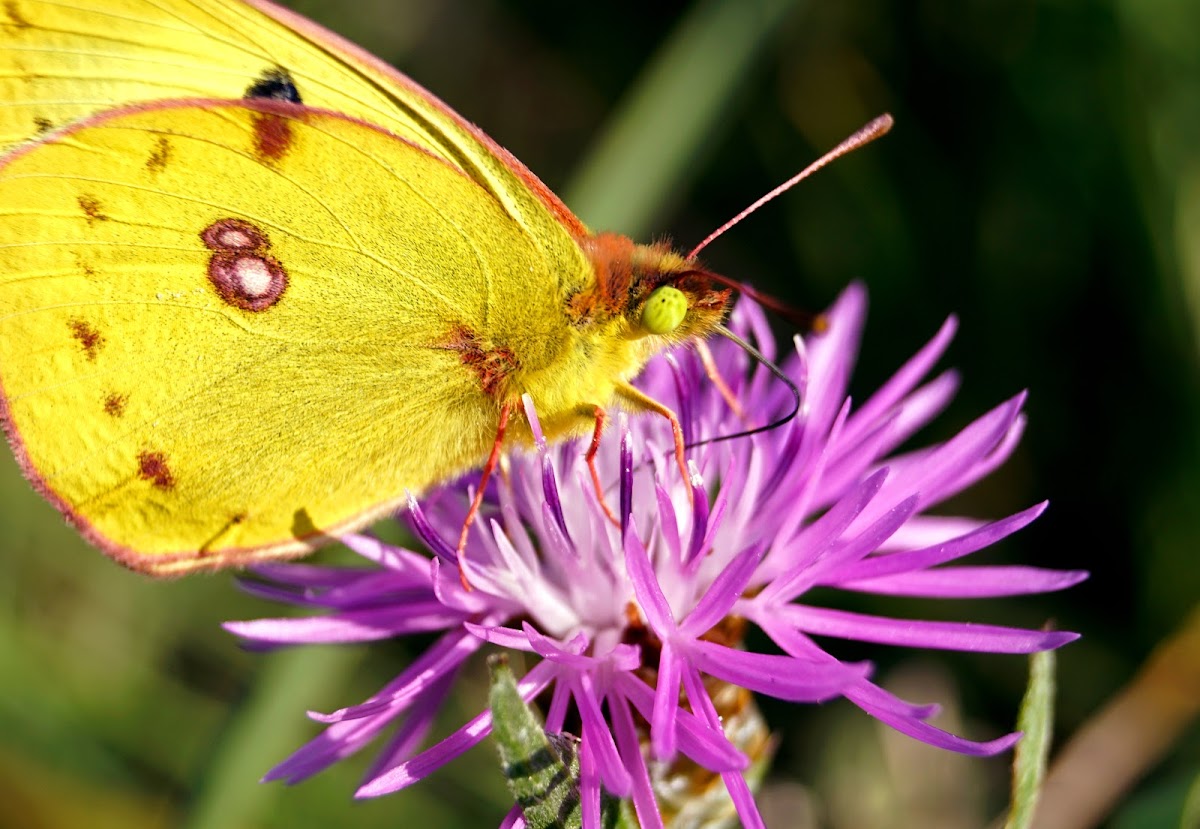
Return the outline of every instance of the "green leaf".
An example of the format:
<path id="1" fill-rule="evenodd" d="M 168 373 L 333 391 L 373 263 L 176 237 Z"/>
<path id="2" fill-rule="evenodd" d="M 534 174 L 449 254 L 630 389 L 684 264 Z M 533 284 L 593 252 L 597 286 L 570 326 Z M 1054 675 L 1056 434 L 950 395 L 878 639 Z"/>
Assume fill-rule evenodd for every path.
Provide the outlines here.
<path id="1" fill-rule="evenodd" d="M 1048 753 L 1053 729 L 1053 716 L 1055 689 L 1055 657 L 1053 651 L 1045 651 L 1031 656 L 1030 680 L 1022 703 L 1017 725 L 1024 735 L 1016 747 L 1013 771 L 1013 788 L 1012 803 L 1004 829 L 1026 829 L 1031 826 L 1046 770 Z"/>
<path id="2" fill-rule="evenodd" d="M 493 722 L 492 735 L 499 749 L 503 772 L 511 792 L 522 809 L 529 829 L 581 829 L 579 739 L 569 734 L 546 734 L 536 713 L 522 700 L 514 677 L 503 655 L 490 658 L 491 683 L 489 701 Z M 619 801 L 602 793 L 601 825 L 609 829 L 621 829 L 627 825 L 622 817 Z"/>
<path id="3" fill-rule="evenodd" d="M 1188 789 L 1182 812 L 1180 824 L 1181 829 L 1188 829 L 1192 827 L 1200 826 L 1200 774 L 1197 774 Z"/>

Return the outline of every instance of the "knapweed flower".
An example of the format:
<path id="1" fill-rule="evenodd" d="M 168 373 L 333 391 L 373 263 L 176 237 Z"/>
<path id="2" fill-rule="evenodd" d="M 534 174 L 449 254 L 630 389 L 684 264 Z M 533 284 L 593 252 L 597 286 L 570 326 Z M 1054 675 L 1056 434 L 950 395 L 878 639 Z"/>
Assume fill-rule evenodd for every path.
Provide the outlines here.
<path id="1" fill-rule="evenodd" d="M 865 314 L 865 291 L 852 285 L 827 313 L 822 331 L 800 339 L 781 367 L 802 391 L 803 409 L 786 425 L 739 439 L 704 443 L 786 415 L 794 400 L 790 390 L 727 341 L 713 345 L 716 365 L 738 407 L 734 410 L 691 351 L 654 360 L 638 384 L 678 413 L 690 444 L 691 481 L 680 480 L 668 426 L 659 416 L 634 417 L 601 445 L 601 472 L 622 527 L 607 519 L 576 443 L 513 456 L 493 484 L 460 563 L 453 550 L 471 493 L 471 478 L 411 503 L 407 521 L 433 554 L 392 547 L 364 535 L 344 540 L 372 565 L 355 569 L 298 564 L 258 566 L 255 593 L 312 608 L 313 617 L 232 623 L 227 627 L 253 645 L 357 642 L 440 631 L 441 637 L 389 684 L 363 703 L 315 718 L 328 727 L 267 777 L 298 782 L 364 746 L 390 725 L 397 725 L 357 794 L 369 798 L 403 789 L 472 747 L 489 734 L 490 714 L 484 711 L 450 736 L 421 751 L 434 716 L 466 660 L 487 643 L 539 657 L 518 686 L 527 701 L 544 694 L 547 732 L 571 730 L 578 735 L 584 827 L 599 826 L 600 789 L 631 800 L 643 828 L 663 826 L 655 789 L 664 766 L 679 756 L 722 777 L 744 827 L 763 826 L 744 773 L 752 760 L 726 735 L 712 689 L 730 686 L 794 702 L 818 702 L 841 695 L 889 726 L 929 744 L 968 754 L 991 755 L 1012 746 L 1019 734 L 976 743 L 928 724 L 937 707 L 906 702 L 871 682 L 869 665 L 844 663 L 813 636 L 915 647 L 1025 654 L 1062 645 L 1077 635 L 976 624 L 887 618 L 807 604 L 804 597 L 817 586 L 879 595 L 948 598 L 1010 596 L 1062 589 L 1086 574 L 1013 566 L 969 566 L 956 562 L 1032 522 L 1044 503 L 992 523 L 926 512 L 988 474 L 1010 455 L 1023 429 L 1022 394 L 1004 402 L 943 443 L 895 454 L 953 396 L 958 380 L 952 371 L 924 381 L 954 334 L 953 319 L 865 403 L 853 406 L 846 393 Z M 771 355 L 771 336 L 758 309 L 742 302 L 732 324 Z M 742 633 L 756 625 L 779 649 L 771 654 L 745 651 Z M 537 434 L 535 412 L 527 400 L 526 412 Z M 515 809 L 505 825 L 521 821 Z"/>

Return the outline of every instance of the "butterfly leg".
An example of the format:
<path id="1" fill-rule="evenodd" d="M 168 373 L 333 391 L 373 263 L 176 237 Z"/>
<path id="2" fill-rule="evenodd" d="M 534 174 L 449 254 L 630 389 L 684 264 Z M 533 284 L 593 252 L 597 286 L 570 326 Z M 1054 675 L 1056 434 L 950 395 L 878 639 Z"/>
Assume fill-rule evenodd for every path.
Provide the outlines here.
<path id="1" fill-rule="evenodd" d="M 640 411 L 656 413 L 666 418 L 671 425 L 675 448 L 675 454 L 678 465 L 685 482 L 690 481 L 685 451 L 685 444 L 682 427 L 676 414 L 668 407 L 647 395 L 629 383 L 621 382 L 616 385 L 616 395 L 631 411 Z"/>
<path id="2" fill-rule="evenodd" d="M 482 504 L 487 484 L 491 475 L 499 461 L 504 437 L 508 423 L 514 404 L 510 402 L 502 405 L 499 416 L 494 443 L 489 457 L 482 470 L 476 492 L 464 521 L 456 549 L 457 554 L 461 557 L 467 542 L 469 530 Z M 460 576 L 465 587 L 469 587 L 460 561 Z"/>
<path id="3" fill-rule="evenodd" d="M 731 409 L 740 420 L 746 423 L 746 417 L 743 409 L 735 396 L 720 374 L 711 351 L 703 340 L 698 340 L 695 344 L 699 356 L 707 376 L 717 389 Z"/>
<path id="4" fill-rule="evenodd" d="M 585 456 L 587 464 L 600 505 L 606 516 L 615 526 L 620 527 L 620 521 L 608 504 L 604 494 L 604 490 L 595 461 L 600 445 L 601 438 L 606 428 L 608 416 L 604 408 L 597 404 L 594 408 L 595 425 L 589 448 Z"/>

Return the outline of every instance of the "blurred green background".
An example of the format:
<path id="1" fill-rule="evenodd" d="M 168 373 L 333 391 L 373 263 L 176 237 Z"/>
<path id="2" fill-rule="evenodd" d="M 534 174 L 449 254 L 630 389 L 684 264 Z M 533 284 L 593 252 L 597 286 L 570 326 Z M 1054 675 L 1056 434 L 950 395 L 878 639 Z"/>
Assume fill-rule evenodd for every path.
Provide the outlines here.
<path id="1" fill-rule="evenodd" d="M 948 414 L 921 437 L 942 438 L 1017 390 L 1029 388 L 1029 426 L 1021 448 L 1004 468 L 951 505 L 959 512 L 994 518 L 1049 497 L 1049 512 L 986 559 L 1091 570 L 1091 580 L 1067 593 L 1012 601 L 872 605 L 879 612 L 1038 626 L 1048 619 L 1085 636 L 1060 654 L 1058 734 L 1065 739 L 1118 689 L 1200 598 L 1200 391 L 1196 332 L 1200 321 L 1200 5 L 1192 0 L 927 0 L 910 3 L 759 0 L 585 4 L 448 0 L 289 3 L 408 72 L 521 158 L 593 226 L 690 245 L 879 112 L 897 117 L 893 134 L 822 172 L 752 217 L 705 251 L 709 265 L 807 308 L 822 308 L 853 278 L 868 284 L 872 305 L 855 389 L 861 398 L 955 312 L 963 325 L 947 362 L 964 372 L 964 388 Z M 297 788 L 255 783 L 263 771 L 318 731 L 302 714 L 358 702 L 395 674 L 409 656 L 404 644 L 249 655 L 217 627 L 224 620 L 279 614 L 279 609 L 236 593 L 228 574 L 157 583 L 120 569 L 83 544 L 23 482 L 8 456 L 3 460 L 0 577 L 0 827 L 300 827 L 493 826 L 507 807 L 491 748 L 477 750 L 419 787 L 379 801 L 356 803 L 350 797 L 368 757 L 357 757 Z M 1007 757 L 975 762 L 910 751 L 849 705 L 763 705 L 784 740 L 766 800 L 786 827 L 811 807 L 826 826 L 905 826 L 903 771 L 932 774 L 951 792 L 920 825 L 979 827 L 1003 808 Z M 949 699 L 953 726 L 981 739 L 1011 730 L 1027 667 L 1021 658 L 922 654 L 830 643 L 835 654 L 876 661 L 880 677 L 921 699 Z M 1123 802 L 1110 827 L 1175 826 L 1200 762 L 1200 733 L 1195 724 Z M 480 671 L 460 684 L 443 717 L 448 729 L 483 707 Z"/>

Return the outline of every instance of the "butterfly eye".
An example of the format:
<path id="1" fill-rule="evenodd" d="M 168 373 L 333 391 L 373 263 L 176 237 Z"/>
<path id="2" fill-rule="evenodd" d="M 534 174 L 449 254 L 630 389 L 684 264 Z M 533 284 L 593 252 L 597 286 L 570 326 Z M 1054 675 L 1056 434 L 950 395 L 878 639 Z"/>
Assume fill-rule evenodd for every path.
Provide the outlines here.
<path id="1" fill-rule="evenodd" d="M 678 289 L 671 286 L 660 286 L 651 292 L 642 313 L 641 320 L 642 327 L 652 334 L 667 334 L 674 330 L 681 324 L 688 310 L 688 301 L 686 295 Z"/>

